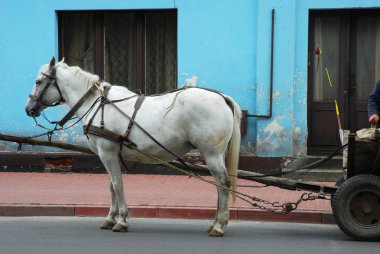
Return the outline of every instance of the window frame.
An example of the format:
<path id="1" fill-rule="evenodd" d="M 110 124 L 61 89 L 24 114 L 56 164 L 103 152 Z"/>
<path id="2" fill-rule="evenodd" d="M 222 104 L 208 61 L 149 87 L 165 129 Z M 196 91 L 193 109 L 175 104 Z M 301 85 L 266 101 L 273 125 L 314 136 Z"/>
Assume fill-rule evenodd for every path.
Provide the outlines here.
<path id="1" fill-rule="evenodd" d="M 61 60 L 63 56 L 63 47 L 64 33 L 63 20 L 65 15 L 76 14 L 93 14 L 94 35 L 94 74 L 98 75 L 100 79 L 104 79 L 105 66 L 104 61 L 105 50 L 104 25 L 104 15 L 107 13 L 127 12 L 136 14 L 137 31 L 136 36 L 136 87 L 141 91 L 146 92 L 146 61 L 145 63 L 146 55 L 146 14 L 151 12 L 158 13 L 164 13 L 166 12 L 175 13 L 177 18 L 176 22 L 178 26 L 178 14 L 177 9 L 148 9 L 144 10 L 101 10 L 61 11 L 57 11 L 58 23 L 58 55 Z M 177 65 L 176 68 L 178 74 L 178 32 L 176 38 L 176 45 L 177 49 L 176 60 Z M 174 88 L 178 88 L 178 80 L 176 77 L 175 81 Z"/>

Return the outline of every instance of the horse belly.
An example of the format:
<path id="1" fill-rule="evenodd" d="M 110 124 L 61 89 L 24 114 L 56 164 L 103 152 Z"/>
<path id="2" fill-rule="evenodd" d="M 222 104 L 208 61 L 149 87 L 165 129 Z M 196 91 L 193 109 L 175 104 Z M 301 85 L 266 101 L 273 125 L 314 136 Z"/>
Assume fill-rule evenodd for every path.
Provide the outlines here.
<path id="1" fill-rule="evenodd" d="M 178 129 L 168 124 L 165 128 L 159 128 L 159 126 L 155 126 L 158 128 L 150 128 L 145 130 L 154 138 L 154 140 L 148 136 L 136 127 L 135 131 L 131 131 L 130 140 L 137 145 L 138 149 L 153 156 L 165 161 L 170 161 L 182 156 L 184 154 L 190 150 L 194 148 L 187 138 L 182 129 Z M 125 153 L 123 154 L 127 160 L 138 162 L 150 163 L 155 164 L 159 163 L 159 162 L 148 157 L 137 151 L 134 151 L 129 149 L 125 149 Z"/>
<path id="2" fill-rule="evenodd" d="M 169 151 L 167 151 L 156 144 L 151 146 L 142 146 L 136 145 L 139 151 L 136 151 L 128 149 L 124 149 L 123 156 L 124 159 L 131 161 L 152 164 L 160 164 L 160 160 L 167 161 L 171 161 L 176 159 L 192 149 L 193 148 L 190 144 L 181 146 L 177 145 L 174 146 L 166 144 L 161 144 Z M 147 156 L 143 153 L 146 153 L 150 156 Z M 158 159 L 151 158 L 153 157 Z"/>

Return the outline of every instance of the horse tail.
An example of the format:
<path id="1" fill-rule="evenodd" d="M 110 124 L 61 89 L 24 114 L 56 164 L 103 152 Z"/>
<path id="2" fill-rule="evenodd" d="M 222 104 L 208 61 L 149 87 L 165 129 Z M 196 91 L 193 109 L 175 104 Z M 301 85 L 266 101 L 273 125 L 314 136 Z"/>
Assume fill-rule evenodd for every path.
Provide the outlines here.
<path id="1" fill-rule="evenodd" d="M 233 113 L 233 130 L 232 135 L 227 148 L 226 159 L 226 166 L 228 174 L 231 182 L 230 189 L 232 193 L 233 200 L 237 199 L 235 191 L 237 190 L 237 174 L 239 159 L 241 139 L 240 125 L 242 113 L 240 108 L 238 104 L 229 96 L 225 96 L 226 101 L 232 109 Z"/>

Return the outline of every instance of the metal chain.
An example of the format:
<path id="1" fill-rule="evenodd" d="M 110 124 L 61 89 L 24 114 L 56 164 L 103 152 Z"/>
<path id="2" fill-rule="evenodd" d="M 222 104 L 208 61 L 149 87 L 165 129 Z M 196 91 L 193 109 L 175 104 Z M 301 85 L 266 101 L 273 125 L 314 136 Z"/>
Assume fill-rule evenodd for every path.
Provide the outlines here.
<path id="1" fill-rule="evenodd" d="M 265 211 L 271 212 L 277 214 L 287 214 L 296 209 L 301 202 L 314 200 L 319 199 L 328 199 L 325 193 L 321 193 L 317 194 L 313 193 L 303 193 L 299 199 L 295 202 L 288 202 L 281 204 L 278 202 L 272 202 L 258 198 L 254 196 L 251 196 L 241 192 L 233 190 L 227 187 L 218 184 L 212 181 L 206 179 L 198 174 L 183 169 L 169 163 L 154 156 L 150 154 L 140 150 L 135 146 L 128 144 L 122 144 L 129 148 L 138 152 L 145 156 L 157 161 L 161 164 L 165 166 L 180 172 L 190 177 L 194 177 L 202 181 L 227 190 L 232 193 L 238 198 L 248 203 L 255 208 Z"/>
<path id="2" fill-rule="evenodd" d="M 267 205 L 270 205 L 274 208 L 269 208 L 264 206 L 254 205 L 253 206 L 257 207 L 260 209 L 274 213 L 279 214 L 287 214 L 294 210 L 298 208 L 299 204 L 305 201 L 312 201 L 318 199 L 323 199 L 330 200 L 329 195 L 322 193 L 317 194 L 313 193 L 303 193 L 299 199 L 295 202 L 287 202 L 283 204 L 280 204 L 277 202 L 260 201 Z"/>

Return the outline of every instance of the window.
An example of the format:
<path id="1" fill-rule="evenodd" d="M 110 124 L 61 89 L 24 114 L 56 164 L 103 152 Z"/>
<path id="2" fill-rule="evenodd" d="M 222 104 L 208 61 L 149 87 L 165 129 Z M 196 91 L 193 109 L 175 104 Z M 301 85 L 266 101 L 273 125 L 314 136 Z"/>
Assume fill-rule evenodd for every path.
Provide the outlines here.
<path id="1" fill-rule="evenodd" d="M 87 71 L 95 73 L 108 82 L 114 84 L 123 85 L 133 91 L 138 89 L 147 94 L 154 94 L 177 88 L 177 12 L 173 10 L 163 10 L 161 11 L 101 11 L 71 12 L 63 11 L 58 13 L 59 23 L 59 46 L 60 58 L 65 57 L 65 61 L 72 66 L 78 66 Z"/>
<path id="2" fill-rule="evenodd" d="M 327 69 L 331 80 L 335 82 L 339 80 L 339 57 L 341 21 L 340 21 L 339 17 L 332 16 L 334 17 L 316 17 L 314 21 L 314 39 L 316 46 L 322 49 L 323 53 L 314 57 L 314 65 L 313 96 L 313 102 L 323 102 L 334 101 L 338 93 L 339 85 L 330 86 L 326 70 Z"/>

